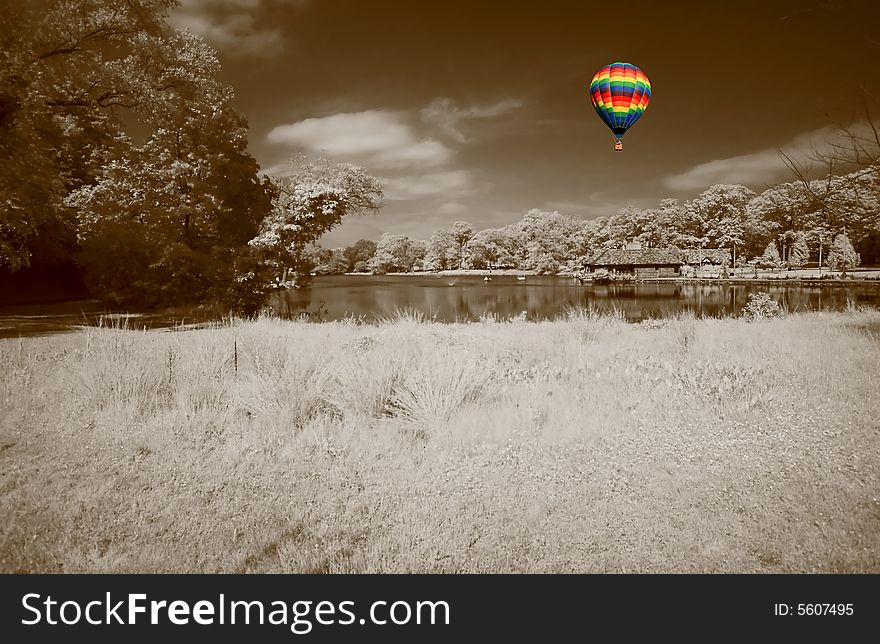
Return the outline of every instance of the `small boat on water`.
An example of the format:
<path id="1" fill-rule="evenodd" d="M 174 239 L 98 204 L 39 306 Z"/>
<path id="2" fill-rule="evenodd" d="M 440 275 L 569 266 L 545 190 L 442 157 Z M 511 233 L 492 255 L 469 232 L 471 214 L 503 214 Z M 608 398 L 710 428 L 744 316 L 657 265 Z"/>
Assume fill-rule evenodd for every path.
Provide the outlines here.
<path id="1" fill-rule="evenodd" d="M 519 281 L 525 281 L 526 279 L 527 278 L 523 275 L 518 275 L 516 279 Z"/>
<path id="2" fill-rule="evenodd" d="M 492 278 L 489 276 L 485 276 L 483 280 L 484 282 L 488 282 L 492 281 Z"/>

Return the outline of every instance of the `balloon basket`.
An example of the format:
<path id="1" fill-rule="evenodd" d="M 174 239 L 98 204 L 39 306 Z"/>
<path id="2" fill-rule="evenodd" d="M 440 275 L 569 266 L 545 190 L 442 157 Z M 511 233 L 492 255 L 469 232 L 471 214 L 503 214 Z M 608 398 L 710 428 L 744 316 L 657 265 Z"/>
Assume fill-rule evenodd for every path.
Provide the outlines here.
<path id="1" fill-rule="evenodd" d="M 616 151 L 622 151 L 623 149 L 622 141 L 618 140 L 615 142 L 614 149 Z"/>

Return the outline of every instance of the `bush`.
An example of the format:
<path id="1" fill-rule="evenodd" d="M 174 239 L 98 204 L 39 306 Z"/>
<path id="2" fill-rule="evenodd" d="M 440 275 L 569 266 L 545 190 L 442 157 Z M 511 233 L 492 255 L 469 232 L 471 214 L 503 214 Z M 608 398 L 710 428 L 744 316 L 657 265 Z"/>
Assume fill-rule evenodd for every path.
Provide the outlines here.
<path id="1" fill-rule="evenodd" d="M 780 314 L 780 308 L 778 303 L 765 292 L 749 294 L 748 302 L 743 309 L 742 316 L 750 321 L 754 321 L 776 317 Z"/>

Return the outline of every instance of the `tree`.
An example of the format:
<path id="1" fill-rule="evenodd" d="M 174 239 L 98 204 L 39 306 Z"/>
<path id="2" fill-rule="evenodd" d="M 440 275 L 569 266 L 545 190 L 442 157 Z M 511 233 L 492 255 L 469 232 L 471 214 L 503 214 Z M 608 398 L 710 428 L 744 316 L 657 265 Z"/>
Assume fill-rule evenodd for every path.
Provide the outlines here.
<path id="1" fill-rule="evenodd" d="M 847 270 L 852 270 L 858 266 L 861 258 L 855 251 L 849 238 L 845 232 L 836 235 L 828 253 L 828 262 L 829 268 L 833 271 L 841 271 L 844 277 Z"/>
<path id="2" fill-rule="evenodd" d="M 627 206 L 617 214 L 609 218 L 606 225 L 607 235 L 607 240 L 606 244 L 610 247 L 620 248 L 625 244 L 635 239 L 641 240 L 647 236 L 648 222 L 648 213 L 642 209 L 631 206 Z"/>
<path id="3" fill-rule="evenodd" d="M 348 262 L 341 249 L 326 249 L 317 244 L 312 244 L 304 250 L 303 256 L 304 260 L 304 265 L 309 265 L 311 271 L 318 275 L 333 275 L 344 274 L 348 269 Z"/>
<path id="4" fill-rule="evenodd" d="M 556 211 L 551 212 L 534 209 L 525 214 L 523 219 L 510 227 L 510 235 L 515 243 L 517 267 L 549 274 L 556 273 L 562 265 L 575 256 L 580 245 L 580 221 Z"/>
<path id="5" fill-rule="evenodd" d="M 782 265 L 782 261 L 777 247 L 774 241 L 770 241 L 766 247 L 762 255 L 758 259 L 757 266 L 763 268 L 779 269 Z"/>
<path id="6" fill-rule="evenodd" d="M 465 250 L 468 242 L 473 237 L 474 231 L 473 227 L 470 223 L 462 221 L 456 221 L 452 226 L 449 231 L 453 244 L 451 261 L 456 268 L 462 268 L 467 258 Z"/>
<path id="7" fill-rule="evenodd" d="M 138 56 L 147 57 L 133 67 L 157 67 L 154 80 L 163 84 L 139 91 L 139 110 L 153 130 L 142 145 L 129 144 L 125 154 L 102 165 L 94 181 L 71 192 L 63 203 L 77 212 L 81 250 L 78 258 L 92 287 L 105 298 L 127 304 L 152 305 L 210 301 L 239 306 L 249 297 L 250 288 L 255 299 L 243 306 L 252 314 L 265 294 L 257 255 L 248 246 L 270 206 L 274 191 L 268 180 L 258 178 L 256 162 L 247 151 L 247 131 L 245 121 L 232 107 L 232 92 L 215 78 L 220 66 L 212 50 L 197 35 L 176 33 L 160 38 L 145 35 Z"/>
<path id="8" fill-rule="evenodd" d="M 645 210 L 641 226 L 641 232 L 636 238 L 649 248 L 662 248 L 679 245 L 676 235 L 677 228 L 676 223 L 681 220 L 681 213 L 683 206 L 675 199 L 665 199 L 660 202 L 659 208 Z"/>
<path id="9" fill-rule="evenodd" d="M 468 259 L 468 243 L 474 234 L 473 226 L 467 222 L 457 221 L 449 229 L 435 231 L 431 236 L 427 244 L 427 251 L 425 259 L 425 269 L 437 271 L 463 268 Z"/>
<path id="10" fill-rule="evenodd" d="M 363 168 L 349 164 L 332 164 L 324 158 L 312 162 L 298 157 L 292 163 L 291 175 L 276 179 L 278 195 L 269 214 L 263 221 L 258 235 L 250 241 L 251 246 L 262 250 L 281 274 L 289 267 L 294 273 L 297 284 L 303 285 L 308 282 L 309 272 L 303 263 L 303 250 L 341 222 L 344 215 L 374 212 L 379 209 L 383 190 L 379 180 L 369 175 Z"/>
<path id="11" fill-rule="evenodd" d="M 425 259 L 426 248 L 423 242 L 415 241 L 402 234 L 385 233 L 379 241 L 375 254 L 368 264 L 370 271 L 381 274 L 411 271 Z"/>
<path id="12" fill-rule="evenodd" d="M 360 239 L 351 246 L 345 248 L 343 252 L 348 264 L 347 271 L 364 272 L 366 269 L 366 264 L 372 258 L 376 251 L 377 245 L 374 241 L 364 239 Z"/>
<path id="13" fill-rule="evenodd" d="M 801 269 L 809 260 L 809 248 L 807 244 L 807 240 L 805 234 L 798 234 L 795 239 L 789 251 L 788 264 L 788 268 Z"/>
<path id="14" fill-rule="evenodd" d="M 0 268 L 13 271 L 31 264 L 32 256 L 44 261 L 70 258 L 76 247 L 76 226 L 72 212 L 62 203 L 71 190 L 91 182 L 98 168 L 127 146 L 120 121 L 111 110 L 115 107 L 138 109 L 146 87 L 154 87 L 156 65 L 137 69 L 129 63 L 146 42 L 160 37 L 165 30 L 164 16 L 175 0 L 80 0 L 76 2 L 36 0 L 18 3 L 0 3 L 0 209 Z"/>
<path id="15" fill-rule="evenodd" d="M 217 79 L 219 64 L 214 53 L 197 35 L 172 31 L 164 21 L 175 0 L 38 0 L 26 3 L 5 3 L 0 10 L 1 66 L 0 78 L 0 265 L 13 270 L 31 262 L 75 254 L 93 292 L 106 299 L 140 306 L 213 301 L 242 312 L 254 313 L 266 297 L 260 256 L 246 243 L 255 236 L 275 194 L 270 181 L 259 177 L 257 163 L 247 151 L 247 124 L 232 106 L 232 90 Z M 138 122 L 140 143 L 126 136 L 127 123 Z"/>
<path id="16" fill-rule="evenodd" d="M 710 187 L 693 200 L 686 204 L 686 227 L 684 231 L 694 243 L 706 243 L 709 247 L 730 248 L 735 244 L 742 244 L 748 227 L 747 206 L 755 196 L 754 192 L 741 185 L 718 184 Z"/>
<path id="17" fill-rule="evenodd" d="M 459 254 L 457 252 L 457 243 L 451 231 L 447 230 L 438 230 L 433 233 L 427 243 L 427 249 L 425 259 L 425 269 L 433 271 L 440 271 L 458 267 Z"/>
<path id="18" fill-rule="evenodd" d="M 472 267 L 479 269 L 489 268 L 493 266 L 515 266 L 517 262 L 516 253 L 516 248 L 519 243 L 516 233 L 509 227 L 504 228 L 488 229 L 477 232 L 468 243 L 466 250 Z"/>
<path id="19" fill-rule="evenodd" d="M 748 205 L 749 210 L 760 218 L 765 224 L 767 235 L 773 235 L 790 231 L 801 231 L 812 227 L 820 216 L 816 211 L 816 205 L 814 200 L 799 182 L 788 182 L 769 188 L 753 199 Z"/>

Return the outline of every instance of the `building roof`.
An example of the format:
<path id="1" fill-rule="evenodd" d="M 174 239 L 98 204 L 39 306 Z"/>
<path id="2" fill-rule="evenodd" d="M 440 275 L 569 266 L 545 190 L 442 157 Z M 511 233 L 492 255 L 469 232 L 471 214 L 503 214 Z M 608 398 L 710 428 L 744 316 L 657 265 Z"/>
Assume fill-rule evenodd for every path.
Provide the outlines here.
<path id="1" fill-rule="evenodd" d="M 659 249 L 658 247 L 638 250 L 608 249 L 602 250 L 593 255 L 587 263 L 591 265 L 679 265 L 683 263 L 684 255 L 679 249 L 673 248 Z"/>
<path id="2" fill-rule="evenodd" d="M 598 265 L 611 266 L 620 265 L 624 266 L 635 265 L 667 265 L 696 264 L 709 259 L 712 263 L 721 264 L 730 263 L 730 251 L 726 249 L 703 249 L 683 250 L 673 247 L 668 248 L 626 249 L 603 249 L 597 252 L 587 261 L 587 265 Z"/>
<path id="3" fill-rule="evenodd" d="M 731 257 L 729 249 L 692 249 L 687 251 L 687 263 L 693 264 L 701 263 L 707 259 L 714 263 L 721 264 L 730 262 Z"/>

